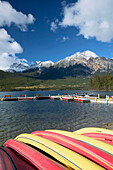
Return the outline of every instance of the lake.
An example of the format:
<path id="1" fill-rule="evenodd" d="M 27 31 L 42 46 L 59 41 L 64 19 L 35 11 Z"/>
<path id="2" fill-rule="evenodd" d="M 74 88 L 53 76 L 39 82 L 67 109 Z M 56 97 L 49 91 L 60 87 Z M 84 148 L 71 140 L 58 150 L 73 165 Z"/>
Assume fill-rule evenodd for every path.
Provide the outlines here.
<path id="1" fill-rule="evenodd" d="M 83 103 L 69 102 L 57 100 L 33 100 L 31 101 L 0 101 L 0 145 L 10 138 L 14 138 L 15 137 L 21 133 L 29 133 L 33 131 L 39 130 L 54 129 L 58 129 L 70 131 L 74 131 L 81 128 L 86 127 L 95 126 L 99 126 L 108 122 L 113 121 L 113 105 L 107 104 Z M 65 92 L 69 94 L 73 94 L 75 91 L 68 90 L 66 91 L 35 91 L 13 92 L 0 92 L 0 98 L 4 97 L 5 95 L 9 94 L 13 97 L 16 97 L 22 95 L 20 94 L 25 94 L 28 96 L 33 96 L 38 93 L 42 96 L 63 94 Z M 113 92 L 95 92 L 85 91 L 89 94 L 97 95 L 98 93 L 102 95 L 113 95 Z M 76 91 L 78 94 L 83 94 L 84 91 L 80 91 Z"/>

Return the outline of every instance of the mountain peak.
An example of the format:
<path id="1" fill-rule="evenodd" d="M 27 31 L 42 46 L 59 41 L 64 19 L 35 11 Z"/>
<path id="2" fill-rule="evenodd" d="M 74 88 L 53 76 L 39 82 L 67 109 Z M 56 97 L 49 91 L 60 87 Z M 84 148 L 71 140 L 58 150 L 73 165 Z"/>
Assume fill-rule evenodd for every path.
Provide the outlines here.
<path id="1" fill-rule="evenodd" d="M 89 50 L 88 50 L 83 52 L 80 54 L 84 55 L 87 60 L 91 58 L 91 57 L 96 58 L 100 56 L 98 56 L 93 52 Z"/>

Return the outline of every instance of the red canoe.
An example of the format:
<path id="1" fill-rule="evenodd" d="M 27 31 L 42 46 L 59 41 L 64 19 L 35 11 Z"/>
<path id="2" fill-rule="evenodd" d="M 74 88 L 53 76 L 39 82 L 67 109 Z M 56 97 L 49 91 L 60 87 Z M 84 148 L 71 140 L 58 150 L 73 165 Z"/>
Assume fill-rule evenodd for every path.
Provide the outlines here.
<path id="1" fill-rule="evenodd" d="M 13 163 L 12 159 L 10 159 L 10 156 L 6 153 L 8 152 L 3 151 L 5 150 L 0 147 L 0 169 L 3 170 L 8 170 L 6 169 L 12 170 L 16 170 L 16 168 L 14 162 Z"/>
<path id="2" fill-rule="evenodd" d="M 33 97 L 18 97 L 18 100 L 33 100 L 35 98 Z"/>
<path id="3" fill-rule="evenodd" d="M 87 144 L 87 143 L 68 137 L 67 136 L 52 132 L 46 131 L 36 131 L 31 133 L 32 134 L 43 137 L 44 138 L 48 139 L 59 144 L 68 148 L 86 157 L 97 163 L 105 168 L 110 169 L 108 170 L 113 169 L 113 157 L 110 155 L 106 153 L 101 150 L 97 149 L 97 148 Z"/>
<path id="4" fill-rule="evenodd" d="M 10 98 L 5 97 L 5 98 L 0 99 L 3 101 L 18 101 L 18 97 L 8 97 Z"/>
<path id="5" fill-rule="evenodd" d="M 50 99 L 50 96 L 35 96 L 35 99 L 38 100 Z"/>
<path id="6" fill-rule="evenodd" d="M 83 133 L 82 135 L 88 136 L 89 137 L 94 138 L 98 140 L 102 141 L 111 145 L 113 145 L 113 135 L 101 133 Z"/>
<path id="7" fill-rule="evenodd" d="M 27 163 L 25 159 L 23 160 L 17 155 L 16 154 L 16 153 L 9 149 L 4 147 L 0 147 L 0 170 L 36 170 L 36 168 L 28 163 Z"/>
<path id="8" fill-rule="evenodd" d="M 74 97 L 74 101 L 84 103 L 89 103 L 91 101 L 89 99 L 83 98 L 78 98 Z"/>
<path id="9" fill-rule="evenodd" d="M 5 142 L 3 146 L 10 148 L 20 155 L 22 159 L 26 159 L 28 163 L 29 163 L 37 168 L 37 169 L 42 170 L 42 169 L 45 170 L 49 169 L 50 170 L 61 170 L 65 169 L 64 167 L 59 164 L 55 162 L 49 158 L 42 154 L 30 147 L 18 141 L 11 139 L 9 139 L 9 140 Z"/>

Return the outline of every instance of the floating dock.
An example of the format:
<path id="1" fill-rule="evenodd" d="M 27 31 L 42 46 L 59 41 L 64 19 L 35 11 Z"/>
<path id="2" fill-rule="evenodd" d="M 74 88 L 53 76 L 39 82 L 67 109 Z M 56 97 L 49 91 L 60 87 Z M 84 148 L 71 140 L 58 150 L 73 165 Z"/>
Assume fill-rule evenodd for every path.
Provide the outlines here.
<path id="1" fill-rule="evenodd" d="M 99 98 L 99 94 L 98 97 L 96 97 L 88 95 L 84 96 L 86 95 L 81 96 L 83 95 L 68 95 L 66 94 L 53 96 L 48 95 L 50 96 L 40 96 L 40 94 L 36 94 L 36 95 L 32 97 L 26 96 L 26 94 L 23 94 L 19 97 L 12 97 L 11 95 L 7 95 L 4 97 L 0 99 L 0 101 L 13 101 L 28 100 L 44 100 L 48 99 L 55 100 L 72 101 L 85 103 L 90 103 L 88 102 L 94 103 L 98 103 L 109 104 L 113 104 L 113 98 L 108 96 L 105 97 L 107 98 Z"/>

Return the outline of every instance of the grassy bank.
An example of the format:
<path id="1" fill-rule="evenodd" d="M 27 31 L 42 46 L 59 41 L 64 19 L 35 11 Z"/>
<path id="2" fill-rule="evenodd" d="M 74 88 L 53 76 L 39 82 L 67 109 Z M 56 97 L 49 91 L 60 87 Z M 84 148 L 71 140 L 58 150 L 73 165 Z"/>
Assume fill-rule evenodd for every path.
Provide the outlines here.
<path id="1" fill-rule="evenodd" d="M 20 74 L 15 74 L 15 77 L 14 74 L 12 74 L 8 76 L 0 79 L 0 90 L 3 91 L 10 91 L 27 90 L 63 90 L 68 89 L 73 90 L 77 89 L 81 90 L 82 89 L 84 90 L 89 89 L 89 78 L 87 77 L 66 77 L 62 79 L 50 80 L 42 80 L 38 79 L 35 77 L 31 76 L 27 76 L 27 74 L 24 75 L 24 76 Z"/>

